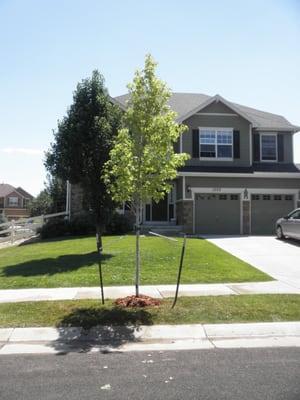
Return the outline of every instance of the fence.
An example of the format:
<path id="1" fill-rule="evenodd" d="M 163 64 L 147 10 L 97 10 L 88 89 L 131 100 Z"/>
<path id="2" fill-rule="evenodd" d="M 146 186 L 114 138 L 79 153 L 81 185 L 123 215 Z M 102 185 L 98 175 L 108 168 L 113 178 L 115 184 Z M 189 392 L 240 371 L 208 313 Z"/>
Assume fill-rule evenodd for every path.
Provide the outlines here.
<path id="1" fill-rule="evenodd" d="M 59 213 L 51 214 L 32 217 L 24 219 L 14 220 L 0 224 L 0 243 L 9 243 L 14 244 L 15 241 L 32 237 L 38 234 L 38 229 L 42 227 L 47 220 L 55 217 L 64 216 L 68 216 L 68 212 L 61 212 Z"/>

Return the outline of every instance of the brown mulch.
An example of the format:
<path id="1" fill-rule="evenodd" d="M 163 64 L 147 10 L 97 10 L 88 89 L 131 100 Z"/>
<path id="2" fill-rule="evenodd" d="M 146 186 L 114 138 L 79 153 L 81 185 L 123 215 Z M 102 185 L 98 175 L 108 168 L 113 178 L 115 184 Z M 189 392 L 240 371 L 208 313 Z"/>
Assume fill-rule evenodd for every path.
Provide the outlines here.
<path id="1" fill-rule="evenodd" d="M 139 296 L 132 295 L 124 298 L 120 298 L 115 301 L 115 304 L 122 307 L 138 307 L 159 306 L 161 303 L 161 301 L 145 295 L 140 294 Z"/>

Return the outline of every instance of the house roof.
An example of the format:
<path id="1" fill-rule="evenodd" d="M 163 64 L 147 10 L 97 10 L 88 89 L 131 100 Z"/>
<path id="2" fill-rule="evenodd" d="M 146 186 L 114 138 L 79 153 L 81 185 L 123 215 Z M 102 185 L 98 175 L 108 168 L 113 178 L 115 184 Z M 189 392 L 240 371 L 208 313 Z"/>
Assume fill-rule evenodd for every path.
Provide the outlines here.
<path id="1" fill-rule="evenodd" d="M 299 131 L 300 127 L 291 124 L 287 119 L 280 115 L 275 114 L 259 110 L 228 101 L 220 96 L 219 95 L 213 96 L 209 96 L 204 94 L 188 93 L 182 93 L 174 92 L 169 99 L 169 104 L 172 110 L 173 110 L 178 114 L 177 119 L 178 122 L 182 122 L 189 117 L 215 101 L 219 101 L 224 103 L 250 122 L 252 123 L 253 127 L 258 129 L 290 131 L 295 132 Z M 115 102 L 125 109 L 127 102 L 129 99 L 129 94 L 114 97 Z"/>
<path id="2" fill-rule="evenodd" d="M 33 196 L 28 193 L 20 187 L 16 188 L 9 184 L 2 183 L 1 185 L 0 183 L 0 197 L 5 197 L 9 195 L 10 193 L 15 192 L 19 193 L 22 196 L 26 198 L 33 198 Z"/>
<path id="3" fill-rule="evenodd" d="M 0 197 L 5 197 L 14 191 L 15 191 L 15 188 L 12 186 L 11 185 L 2 183 L 1 185 L 0 183 Z"/>
<path id="4" fill-rule="evenodd" d="M 26 198 L 33 199 L 33 196 L 22 188 L 21 187 L 17 187 L 16 190 L 19 193 Z"/>

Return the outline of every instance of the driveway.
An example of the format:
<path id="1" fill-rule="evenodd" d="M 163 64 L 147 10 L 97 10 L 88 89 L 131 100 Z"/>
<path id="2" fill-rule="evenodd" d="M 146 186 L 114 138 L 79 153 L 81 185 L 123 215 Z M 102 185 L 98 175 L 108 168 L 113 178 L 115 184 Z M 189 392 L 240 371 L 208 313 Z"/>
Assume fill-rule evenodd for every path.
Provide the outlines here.
<path id="1" fill-rule="evenodd" d="M 275 279 L 294 287 L 300 290 L 300 242 L 289 240 L 281 241 L 272 236 L 206 236 L 205 238 L 217 246 L 250 264 L 271 276 Z"/>

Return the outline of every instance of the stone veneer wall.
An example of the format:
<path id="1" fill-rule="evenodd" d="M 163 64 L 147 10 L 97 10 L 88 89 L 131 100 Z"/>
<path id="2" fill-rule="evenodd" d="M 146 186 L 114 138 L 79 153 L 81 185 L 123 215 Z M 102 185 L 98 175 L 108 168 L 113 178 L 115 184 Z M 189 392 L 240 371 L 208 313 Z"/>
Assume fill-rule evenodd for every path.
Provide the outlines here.
<path id="1" fill-rule="evenodd" d="M 193 232 L 193 201 L 180 201 L 176 203 L 176 207 L 177 219 L 178 225 L 182 225 L 185 233 L 189 233 L 192 234 Z"/>

